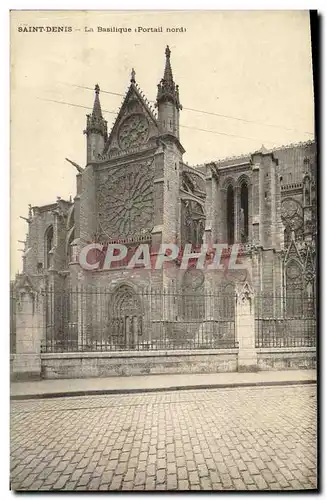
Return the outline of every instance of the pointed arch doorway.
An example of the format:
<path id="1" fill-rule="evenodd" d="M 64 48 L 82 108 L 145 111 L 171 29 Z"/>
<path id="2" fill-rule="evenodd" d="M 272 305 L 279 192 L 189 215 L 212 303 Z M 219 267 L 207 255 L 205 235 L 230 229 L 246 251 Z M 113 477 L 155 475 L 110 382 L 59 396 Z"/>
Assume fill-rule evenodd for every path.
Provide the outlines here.
<path id="1" fill-rule="evenodd" d="M 114 291 L 109 304 L 110 331 L 109 334 L 116 347 L 123 349 L 136 349 L 138 345 L 138 338 L 142 333 L 142 311 L 140 299 L 131 286 L 127 285 L 121 285 Z"/>

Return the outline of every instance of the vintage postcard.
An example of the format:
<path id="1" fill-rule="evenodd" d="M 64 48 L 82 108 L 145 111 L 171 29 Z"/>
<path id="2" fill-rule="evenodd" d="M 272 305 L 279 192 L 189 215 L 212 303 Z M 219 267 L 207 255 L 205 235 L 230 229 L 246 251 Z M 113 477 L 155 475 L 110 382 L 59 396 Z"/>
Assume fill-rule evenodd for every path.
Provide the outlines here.
<path id="1" fill-rule="evenodd" d="M 11 11 L 11 240 L 10 327 L 11 410 L 10 488 L 15 491 L 155 491 L 251 491 L 317 490 L 316 316 L 317 168 L 314 105 L 314 12 L 297 11 L 23 11 Z"/>

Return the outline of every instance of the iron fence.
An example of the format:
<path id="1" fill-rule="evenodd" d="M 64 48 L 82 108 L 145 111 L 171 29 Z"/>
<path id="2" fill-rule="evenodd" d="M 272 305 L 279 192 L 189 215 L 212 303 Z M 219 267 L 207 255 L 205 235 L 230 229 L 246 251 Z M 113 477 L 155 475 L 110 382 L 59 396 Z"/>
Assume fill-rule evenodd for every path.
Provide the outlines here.
<path id="1" fill-rule="evenodd" d="M 212 349 L 224 349 L 238 347 L 235 328 L 236 312 L 236 298 L 234 293 L 225 294 L 219 293 L 215 294 L 203 293 L 203 289 L 192 293 L 183 293 L 179 291 L 144 291 L 138 294 L 130 286 L 121 286 L 113 292 L 104 288 L 100 289 L 81 287 L 62 290 L 47 288 L 44 299 L 44 340 L 41 347 L 42 352 L 97 352 L 134 350 L 138 351 Z M 255 344 L 256 348 L 308 347 L 316 345 L 316 304 L 314 298 L 303 297 L 300 293 L 293 296 L 274 296 L 266 294 L 256 295 L 254 301 L 255 327 Z M 10 289 L 10 353 L 16 353 L 16 298 L 14 288 Z"/>
<path id="2" fill-rule="evenodd" d="M 137 294 L 131 287 L 124 285 L 114 292 L 103 289 L 76 288 L 58 291 L 51 289 L 46 292 L 45 301 L 45 340 L 41 345 L 42 352 L 71 352 L 139 350 L 148 351 L 155 350 L 233 348 L 237 346 L 235 335 L 235 295 L 192 293 L 185 294 L 174 291 L 148 291 Z"/>
<path id="3" fill-rule="evenodd" d="M 316 306 L 314 298 L 304 297 L 300 294 L 292 296 L 280 297 L 262 294 L 255 297 L 255 343 L 257 348 L 264 347 L 314 347 L 316 344 Z"/>

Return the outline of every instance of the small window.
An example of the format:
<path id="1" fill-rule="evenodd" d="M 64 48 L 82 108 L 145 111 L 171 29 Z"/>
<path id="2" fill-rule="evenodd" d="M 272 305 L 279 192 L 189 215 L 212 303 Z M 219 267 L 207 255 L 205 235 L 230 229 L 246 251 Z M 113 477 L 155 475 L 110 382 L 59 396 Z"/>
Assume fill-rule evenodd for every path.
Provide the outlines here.
<path id="1" fill-rule="evenodd" d="M 54 238 L 53 227 L 51 224 L 47 230 L 45 236 L 45 266 L 48 270 L 51 267 L 52 263 L 52 251 L 54 242 Z"/>

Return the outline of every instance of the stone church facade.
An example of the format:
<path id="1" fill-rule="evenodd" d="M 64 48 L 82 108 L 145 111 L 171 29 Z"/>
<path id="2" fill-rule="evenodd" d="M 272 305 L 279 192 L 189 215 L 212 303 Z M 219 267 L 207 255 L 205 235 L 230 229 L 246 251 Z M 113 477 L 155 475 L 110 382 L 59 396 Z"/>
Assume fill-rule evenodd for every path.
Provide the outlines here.
<path id="1" fill-rule="evenodd" d="M 218 335 L 217 348 L 230 338 L 230 325 L 235 321 L 234 298 L 240 288 L 245 286 L 261 301 L 256 302 L 256 320 L 267 320 L 261 332 L 264 338 L 269 335 L 270 319 L 274 320 L 274 335 L 278 329 L 275 323 L 287 316 L 300 319 L 314 313 L 316 241 L 316 146 L 314 141 L 284 146 L 269 150 L 264 147 L 249 154 L 192 166 L 183 161 L 184 148 L 180 141 L 180 114 L 182 110 L 178 87 L 173 78 L 170 49 L 166 47 L 164 75 L 157 87 L 156 109 L 152 108 L 139 87 L 133 69 L 129 86 L 110 134 L 100 106 L 100 89 L 96 84 L 93 110 L 86 121 L 86 164 L 82 167 L 76 164 L 76 194 L 73 200 L 58 199 L 46 206 L 30 206 L 22 272 L 16 279 L 15 290 L 31 287 L 46 297 L 43 341 L 55 342 L 61 335 L 90 346 L 94 340 L 112 345 L 123 338 L 126 349 L 135 347 L 139 339 L 153 343 L 156 338 L 199 338 L 199 334 L 212 338 Z M 195 249 L 204 243 L 239 244 L 243 259 L 247 264 L 249 273 L 206 273 L 193 269 L 181 270 L 177 260 L 171 273 L 163 271 L 128 270 L 123 266 L 108 270 L 85 271 L 78 264 L 78 254 L 90 242 L 107 243 L 124 243 L 132 252 L 141 243 L 147 243 L 155 254 L 162 243 L 175 243 L 183 248 L 188 242 Z M 301 324 L 294 322 L 294 331 Z"/>

